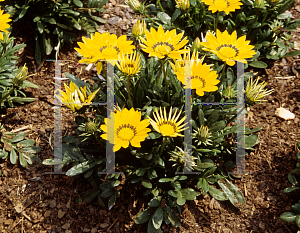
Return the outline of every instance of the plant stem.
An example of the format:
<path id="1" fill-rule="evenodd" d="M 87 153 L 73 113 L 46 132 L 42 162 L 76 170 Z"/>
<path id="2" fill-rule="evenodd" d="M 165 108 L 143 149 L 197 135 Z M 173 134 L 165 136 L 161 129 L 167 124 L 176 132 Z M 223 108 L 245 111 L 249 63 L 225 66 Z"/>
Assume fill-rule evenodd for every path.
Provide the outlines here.
<path id="1" fill-rule="evenodd" d="M 159 155 L 161 155 L 165 146 L 166 142 L 166 138 L 167 137 L 163 136 L 163 140 L 162 145 L 160 149 Z"/>
<path id="2" fill-rule="evenodd" d="M 159 6 L 162 12 L 165 12 L 160 2 L 160 0 L 157 0 Z"/>
<path id="3" fill-rule="evenodd" d="M 165 71 L 164 64 L 164 60 L 162 60 L 162 66 L 163 74 L 167 90 L 167 96 L 168 102 L 170 102 L 169 89 L 169 87 L 167 77 Z"/>
<path id="4" fill-rule="evenodd" d="M 256 10 L 256 15 L 254 21 L 255 22 L 256 22 L 258 17 L 259 9 Z"/>
<path id="5" fill-rule="evenodd" d="M 3 97 L 0 99 L 0 104 L 14 91 L 15 87 L 13 86 L 9 92 Z"/>
<path id="6" fill-rule="evenodd" d="M 218 24 L 219 15 L 219 11 L 218 10 L 217 15 L 215 22 L 215 32 L 216 32 Z"/>
<path id="7" fill-rule="evenodd" d="M 91 121 L 90 120 L 87 116 L 85 112 L 83 112 L 84 117 L 87 121 Z"/>
<path id="8" fill-rule="evenodd" d="M 132 108 L 133 108 L 133 104 L 130 93 L 130 80 L 127 76 L 127 89 L 129 101 L 130 103 Z"/>

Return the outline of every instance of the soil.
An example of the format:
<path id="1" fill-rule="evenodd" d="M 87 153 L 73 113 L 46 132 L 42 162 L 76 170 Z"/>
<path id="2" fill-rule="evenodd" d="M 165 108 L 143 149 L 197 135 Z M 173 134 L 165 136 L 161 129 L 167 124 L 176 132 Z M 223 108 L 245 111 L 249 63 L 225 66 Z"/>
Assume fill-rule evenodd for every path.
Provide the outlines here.
<path id="1" fill-rule="evenodd" d="M 279 216 L 283 213 L 291 210 L 291 205 L 298 201 L 300 192 L 296 191 L 289 194 L 283 193 L 284 188 L 291 186 L 287 179 L 288 174 L 295 168 L 297 151 L 295 146 L 300 140 L 300 104 L 300 82 L 299 71 L 300 60 L 298 56 L 269 63 L 268 68 L 257 73 L 268 83 L 268 88 L 275 89 L 274 93 L 267 97 L 265 103 L 249 108 L 246 118 L 246 126 L 250 128 L 263 127 L 258 133 L 260 142 L 253 152 L 249 153 L 246 157 L 246 171 L 253 173 L 244 175 L 241 179 L 236 179 L 232 182 L 244 193 L 247 204 L 247 208 L 239 210 L 233 207 L 230 203 L 217 201 L 209 195 L 199 196 L 196 200 L 187 202 L 182 208 L 182 212 L 179 216 L 182 221 L 182 225 L 176 229 L 163 225 L 163 232 L 181 232 L 252 233 L 293 233 L 297 232 L 296 224 L 282 221 Z M 147 231 L 146 225 L 136 225 L 133 220 L 144 204 L 145 200 L 138 195 L 132 196 L 128 193 L 123 193 L 112 210 L 103 209 L 96 203 L 78 205 L 73 203 L 79 194 L 91 188 L 85 178 L 71 177 L 61 175 L 47 174 L 53 171 L 53 167 L 36 164 L 23 169 L 19 164 L 13 165 L 4 160 L 0 165 L 1 174 L 0 181 L 0 232 L 34 232 L 45 233 L 63 232 L 67 233 L 88 232 L 131 232 L 138 233 Z M 27 48 L 19 54 L 20 58 L 19 66 L 27 63 L 31 75 L 28 80 L 38 85 L 39 89 L 26 89 L 27 96 L 37 98 L 34 102 L 23 105 L 18 105 L 14 108 L 8 108 L 1 112 L 1 123 L 4 123 L 7 131 L 16 131 L 25 130 L 28 138 L 34 139 L 41 148 L 39 155 L 40 159 L 52 158 L 54 121 L 54 103 L 53 99 L 54 87 L 54 62 L 45 62 L 38 68 L 34 63 L 34 54 L 32 42 L 26 40 Z M 123 1 L 111 0 L 107 7 L 106 20 L 118 16 L 127 18 L 127 23 L 118 25 L 111 23 L 98 29 L 115 33 L 125 34 L 132 25 L 131 11 L 119 5 L 124 5 Z M 79 60 L 73 46 L 66 46 L 62 51 L 59 59 L 70 60 L 63 65 L 63 72 L 69 72 L 84 80 L 92 76 L 93 70 L 85 71 L 86 65 L 77 64 Z M 75 134 L 75 116 L 70 110 L 62 108 L 62 125 L 63 135 L 70 135 Z M 275 116 L 275 108 L 284 107 L 296 115 L 294 120 L 283 120 Z M 290 10 L 294 17 L 299 18 L 299 5 L 295 4 Z M 291 42 L 299 41 L 299 27 L 292 37 Z M 24 42 L 22 37 L 17 37 L 18 43 Z"/>

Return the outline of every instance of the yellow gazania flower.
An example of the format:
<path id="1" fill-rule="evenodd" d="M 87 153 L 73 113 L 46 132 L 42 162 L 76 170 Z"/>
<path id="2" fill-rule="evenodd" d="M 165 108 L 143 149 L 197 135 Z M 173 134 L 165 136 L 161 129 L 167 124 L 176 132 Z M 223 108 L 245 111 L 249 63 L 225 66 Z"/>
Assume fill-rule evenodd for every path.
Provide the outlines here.
<path id="1" fill-rule="evenodd" d="M 226 30 L 222 34 L 218 29 L 215 37 L 212 33 L 208 33 L 206 37 L 207 42 L 200 42 L 204 46 L 203 50 L 212 52 L 216 54 L 222 61 L 226 62 L 229 66 L 233 66 L 236 61 L 244 63 L 247 63 L 246 58 L 251 58 L 257 53 L 253 50 L 254 46 L 249 45 L 250 41 L 245 41 L 246 37 L 245 35 L 237 39 L 237 35 L 235 30 L 230 36 Z"/>
<path id="2" fill-rule="evenodd" d="M 116 111 L 114 114 L 114 141 L 115 143 L 113 151 L 118 151 L 121 147 L 126 148 L 129 146 L 129 142 L 133 147 L 141 147 L 140 142 L 144 141 L 148 134 L 146 134 L 152 130 L 146 127 L 150 124 L 148 119 L 141 121 L 141 112 L 135 111 L 132 107 L 129 111 L 125 108 L 121 111 Z M 99 127 L 106 133 L 100 136 L 107 141 L 107 118 L 104 119 L 105 124 L 104 124 Z"/>
<path id="3" fill-rule="evenodd" d="M 233 12 L 237 9 L 240 9 L 240 7 L 242 4 L 243 3 L 238 0 L 201 0 L 207 5 L 209 5 L 209 8 L 207 8 L 213 12 L 211 13 L 215 13 L 217 11 L 222 12 L 220 11 L 224 11 L 227 14 L 231 13 L 229 12 Z"/>
<path id="4" fill-rule="evenodd" d="M 174 114 L 172 117 L 172 107 L 171 107 L 168 118 L 167 117 L 166 110 L 164 106 L 164 115 L 160 106 L 160 113 L 159 115 L 157 108 L 153 115 L 155 120 L 149 118 L 149 120 L 154 129 L 163 136 L 167 136 L 174 137 L 180 136 L 183 137 L 183 135 L 178 133 L 184 130 L 184 128 L 183 128 L 186 124 L 186 123 L 182 125 L 180 124 L 186 119 L 186 115 L 178 122 L 176 122 L 180 115 L 182 111 L 179 112 L 177 116 L 176 117 L 177 109 L 176 109 Z"/>
<path id="5" fill-rule="evenodd" d="M 81 63 L 95 63 L 99 60 L 118 60 L 120 54 L 128 54 L 132 53 L 135 46 L 131 45 L 134 41 L 127 41 L 126 35 L 123 35 L 118 38 L 115 34 L 111 34 L 107 32 L 102 34 L 96 32 L 94 36 L 93 34 L 90 39 L 82 37 L 84 43 L 78 42 L 79 47 L 74 49 L 85 58 L 79 61 Z"/>
<path id="6" fill-rule="evenodd" d="M 3 14 L 3 12 L 5 11 L 1 10 L 1 6 L 0 9 L 0 39 L 3 39 L 3 36 L 1 32 L 9 33 L 8 32 L 6 29 L 10 28 L 10 25 L 7 23 L 11 21 L 11 19 L 9 19 L 10 15 L 8 14 Z"/>
<path id="7" fill-rule="evenodd" d="M 192 85 L 192 89 L 196 89 L 196 94 L 200 96 L 204 96 L 204 91 L 207 92 L 212 92 L 218 90 L 218 88 L 216 85 L 220 82 L 217 78 L 218 76 L 217 71 L 215 71 L 211 70 L 210 65 L 205 64 L 207 63 L 202 64 L 204 59 L 204 56 L 201 60 L 192 62 L 191 67 L 192 67 L 191 72 Z M 170 63 L 173 70 L 176 75 L 178 80 L 183 84 L 185 84 L 185 72 L 184 61 L 176 61 L 175 64 Z M 198 60 L 198 54 L 194 52 L 191 60 Z M 190 60 L 188 56 L 188 59 L 182 59 L 185 60 Z"/>
<path id="8" fill-rule="evenodd" d="M 180 40 L 182 37 L 184 33 L 183 32 L 177 35 L 176 34 L 176 29 L 173 30 L 169 32 L 169 31 L 164 32 L 164 31 L 161 25 L 160 25 L 157 31 L 153 28 L 151 26 L 150 33 L 147 31 L 145 31 L 146 37 L 146 39 L 140 37 L 141 41 L 145 44 L 141 44 L 141 46 L 145 52 L 149 53 L 149 56 L 156 56 L 160 59 L 164 59 L 167 56 L 175 60 L 177 59 L 181 59 L 180 54 L 188 52 L 188 50 L 186 49 L 179 50 L 188 43 L 188 41 L 185 36 L 185 38 L 180 42 Z"/>
<path id="9" fill-rule="evenodd" d="M 130 55 L 126 55 L 120 56 L 120 61 L 116 63 L 117 67 L 121 70 L 122 73 L 128 77 L 129 76 L 131 76 L 137 74 L 141 68 L 141 54 L 137 54 L 136 50 L 134 53 Z"/>
<path id="10" fill-rule="evenodd" d="M 275 90 L 268 90 L 264 89 L 267 84 L 264 80 L 263 82 L 258 84 L 258 82 L 260 78 L 257 78 L 253 83 L 253 80 L 251 76 L 247 83 L 245 91 L 245 102 L 250 105 L 253 105 L 261 101 L 268 101 L 266 100 L 262 100 L 264 97 L 272 93 Z"/>
<path id="11" fill-rule="evenodd" d="M 62 92 L 61 90 L 61 96 L 58 96 L 63 104 L 64 104 L 73 111 L 79 110 L 81 108 L 85 105 L 89 105 L 94 98 L 96 94 L 100 89 L 100 88 L 88 96 L 87 95 L 86 85 L 84 88 L 80 87 L 80 90 L 75 83 L 71 82 L 69 88 L 64 82 L 64 84 L 66 91 L 67 92 Z"/>

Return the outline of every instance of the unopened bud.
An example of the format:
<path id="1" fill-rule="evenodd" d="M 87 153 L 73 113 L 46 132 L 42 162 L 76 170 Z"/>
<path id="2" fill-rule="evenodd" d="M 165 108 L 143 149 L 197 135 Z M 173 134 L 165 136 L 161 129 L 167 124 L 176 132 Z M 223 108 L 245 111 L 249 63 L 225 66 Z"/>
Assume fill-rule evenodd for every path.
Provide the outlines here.
<path id="1" fill-rule="evenodd" d="M 85 123 L 85 129 L 86 133 L 88 133 L 92 134 L 97 130 L 97 126 L 94 122 L 90 121 L 89 121 Z"/>
<path id="2" fill-rule="evenodd" d="M 188 9 L 189 9 L 190 5 L 190 4 L 189 0 L 175 0 L 177 5 L 176 5 L 180 10 L 184 11 Z"/>
<path id="3" fill-rule="evenodd" d="M 139 38 L 141 36 L 143 37 L 145 35 L 146 27 L 146 22 L 142 20 L 143 21 L 138 20 L 133 26 L 132 29 L 132 33 L 133 37 Z"/>
<path id="4" fill-rule="evenodd" d="M 24 80 L 27 78 L 28 70 L 27 66 L 26 68 L 26 63 L 24 66 L 20 68 L 16 76 L 14 77 L 13 82 L 16 85 L 22 85 Z"/>
<path id="5" fill-rule="evenodd" d="M 264 0 L 255 0 L 253 6 L 255 8 L 259 8 L 260 9 L 264 8 Z"/>
<path id="6" fill-rule="evenodd" d="M 140 14 L 143 10 L 143 5 L 137 0 L 125 0 L 125 3 L 133 10 L 137 13 L 140 12 Z"/>
<path id="7" fill-rule="evenodd" d="M 236 97 L 237 92 L 234 90 L 233 90 L 232 86 L 229 85 L 222 93 L 222 95 L 226 98 L 230 98 L 228 99 L 235 97 Z"/>
<path id="8" fill-rule="evenodd" d="M 192 45 L 192 51 L 196 50 L 199 51 L 200 51 L 201 47 L 201 43 L 199 38 L 197 36 Z"/>

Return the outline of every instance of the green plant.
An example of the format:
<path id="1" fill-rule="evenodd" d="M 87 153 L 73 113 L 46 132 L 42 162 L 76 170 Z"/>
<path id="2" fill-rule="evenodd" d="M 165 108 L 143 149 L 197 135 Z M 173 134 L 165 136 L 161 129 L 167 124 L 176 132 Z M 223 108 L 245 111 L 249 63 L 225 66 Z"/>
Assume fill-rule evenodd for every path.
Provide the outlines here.
<path id="1" fill-rule="evenodd" d="M 26 94 L 21 90 L 28 87 L 39 88 L 38 86 L 26 80 L 27 74 L 27 69 L 25 66 L 20 68 L 16 67 L 18 56 L 14 54 L 26 46 L 25 44 L 14 45 L 14 38 L 5 33 L 3 36 L 3 40 L 0 40 L 0 108 L 4 107 L 6 101 L 10 107 L 14 107 L 13 102 L 24 104 L 24 102 L 31 102 L 35 100 L 35 98 L 26 97 Z"/>
<path id="2" fill-rule="evenodd" d="M 34 24 L 35 40 L 36 44 L 35 51 L 35 61 L 39 64 L 44 56 L 52 53 L 53 49 L 56 51 L 55 57 L 58 58 L 59 52 L 64 43 L 71 43 L 76 39 L 78 32 L 83 30 L 89 33 L 95 32 L 98 26 L 97 23 L 107 23 L 103 19 L 95 15 L 96 12 L 105 12 L 105 10 L 101 7 L 106 4 L 108 0 L 90 0 L 86 1 L 76 0 L 58 0 L 54 1 L 50 0 L 23 0 L 19 1 L 12 1 L 7 5 L 5 6 L 5 10 L 9 13 L 14 20 L 12 22 L 21 21 L 25 23 L 28 20 Z"/>
<path id="3" fill-rule="evenodd" d="M 280 218 L 285 221 L 290 222 L 295 222 L 300 230 L 300 200 L 296 204 L 292 205 L 292 211 L 294 212 L 286 212 L 282 214 L 281 214 Z M 285 194 L 286 193 L 289 193 L 296 190 L 300 190 L 300 186 L 295 176 L 295 175 L 300 173 L 300 153 L 297 154 L 297 159 L 298 161 L 296 165 L 296 168 L 288 175 L 288 179 L 289 181 L 292 185 L 292 187 L 288 187 L 284 189 Z M 297 145 L 298 151 L 300 151 L 300 142 L 298 142 Z M 299 229 L 298 233 L 300 232 L 300 231 Z"/>
<path id="4" fill-rule="evenodd" d="M 39 162 L 41 162 L 39 158 L 38 158 L 36 154 L 40 151 L 40 148 L 36 146 L 33 146 L 35 142 L 33 139 L 25 139 L 26 134 L 24 133 L 26 132 L 21 132 L 17 134 L 15 133 L 5 132 L 4 125 L 0 126 L 0 131 L 1 135 L 0 144 L 2 148 L 1 150 L 0 148 L 0 158 L 2 159 L 6 159 L 9 155 L 9 159 L 12 164 L 16 164 L 18 157 L 20 163 L 22 167 L 26 167 L 28 163 L 29 164 L 31 165 L 35 160 Z"/>

